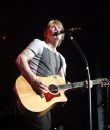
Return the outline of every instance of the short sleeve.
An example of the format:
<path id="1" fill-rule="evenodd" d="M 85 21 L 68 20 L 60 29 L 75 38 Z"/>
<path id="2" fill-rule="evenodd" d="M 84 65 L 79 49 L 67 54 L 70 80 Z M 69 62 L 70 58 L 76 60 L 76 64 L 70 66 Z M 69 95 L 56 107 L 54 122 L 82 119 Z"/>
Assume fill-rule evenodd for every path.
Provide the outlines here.
<path id="1" fill-rule="evenodd" d="M 37 54 L 40 50 L 41 52 L 43 48 L 43 41 L 42 41 L 38 39 L 34 39 L 26 48 L 30 49 L 31 50 L 37 55 Z"/>

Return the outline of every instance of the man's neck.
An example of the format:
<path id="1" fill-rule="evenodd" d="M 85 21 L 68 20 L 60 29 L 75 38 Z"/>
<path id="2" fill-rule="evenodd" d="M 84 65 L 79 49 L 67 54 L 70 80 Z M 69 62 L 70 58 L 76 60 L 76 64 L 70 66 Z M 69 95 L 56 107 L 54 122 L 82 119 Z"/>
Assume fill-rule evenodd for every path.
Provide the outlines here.
<path id="1" fill-rule="evenodd" d="M 47 43 L 49 47 L 50 47 L 52 51 L 56 52 L 56 46 L 52 45 L 54 44 L 48 43 Z"/>
<path id="2" fill-rule="evenodd" d="M 46 42 L 50 48 L 54 51 L 56 51 L 57 45 L 58 47 L 58 42 L 57 41 L 55 42 L 51 42 L 47 40 Z"/>

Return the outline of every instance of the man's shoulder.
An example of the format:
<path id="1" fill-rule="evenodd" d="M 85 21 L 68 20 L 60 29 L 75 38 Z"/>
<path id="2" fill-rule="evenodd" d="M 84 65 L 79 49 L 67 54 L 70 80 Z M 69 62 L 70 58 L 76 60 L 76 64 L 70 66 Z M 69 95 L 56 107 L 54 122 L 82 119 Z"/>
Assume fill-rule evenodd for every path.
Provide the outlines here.
<path id="1" fill-rule="evenodd" d="M 44 42 L 44 41 L 37 38 L 36 38 L 32 41 L 40 43 Z"/>
<path id="2" fill-rule="evenodd" d="M 28 45 L 35 46 L 45 46 L 45 42 L 44 41 L 37 38 L 33 39 L 33 41 Z"/>
<path id="3" fill-rule="evenodd" d="M 65 59 L 65 57 L 59 52 L 58 51 L 59 56 L 63 59 Z"/>

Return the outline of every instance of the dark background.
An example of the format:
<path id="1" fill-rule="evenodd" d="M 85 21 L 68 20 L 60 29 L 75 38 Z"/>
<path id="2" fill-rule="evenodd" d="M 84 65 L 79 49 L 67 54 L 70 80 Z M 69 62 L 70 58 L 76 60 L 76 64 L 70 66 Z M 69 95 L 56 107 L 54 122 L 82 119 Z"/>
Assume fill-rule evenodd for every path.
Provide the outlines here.
<path id="1" fill-rule="evenodd" d="M 110 10 L 109 5 L 107 1 L 102 2 L 97 0 L 87 1 L 78 0 L 70 1 L 33 1 L 35 0 L 27 1 L 19 0 L 9 1 L 3 0 L 5 1 L 0 1 L 0 73 L 0 103 L 1 101 L 0 113 L 1 119 L 9 119 L 13 115 L 16 101 L 15 96 L 13 92 L 13 88 L 15 81 L 19 74 L 19 71 L 15 64 L 15 60 L 17 56 L 34 38 L 38 38 L 43 39 L 43 31 L 49 20 L 54 19 L 59 19 L 63 24 L 65 28 L 77 27 L 81 27 L 81 32 L 75 32 L 72 34 L 74 38 L 83 51 L 87 59 L 90 71 L 91 79 L 102 78 L 108 78 L 109 80 L 110 74 L 110 70 L 109 53 L 110 49 L 109 45 L 110 39 L 109 40 L 110 28 Z M 83 91 L 78 89 L 77 91 L 72 91 L 67 95 L 70 100 L 68 102 L 65 108 L 68 114 L 66 115 L 68 124 L 68 126 L 72 125 L 75 130 L 78 130 L 82 128 L 88 129 L 89 125 L 88 108 L 88 97 L 87 90 Z M 67 72 L 66 77 L 68 81 L 72 82 L 85 80 L 87 78 L 86 73 L 85 64 L 75 46 L 66 34 L 63 44 L 57 49 L 63 54 L 66 59 L 67 65 Z M 93 103 L 93 113 L 94 111 L 93 117 L 97 123 L 97 119 L 96 95 L 96 89 L 92 87 Z"/>

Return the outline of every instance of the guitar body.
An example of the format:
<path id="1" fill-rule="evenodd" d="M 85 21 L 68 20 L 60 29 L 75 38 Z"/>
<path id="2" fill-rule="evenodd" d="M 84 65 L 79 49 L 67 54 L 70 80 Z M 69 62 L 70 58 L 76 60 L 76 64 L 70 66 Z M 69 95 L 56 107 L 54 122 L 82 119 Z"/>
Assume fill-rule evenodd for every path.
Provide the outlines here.
<path id="1" fill-rule="evenodd" d="M 57 75 L 52 75 L 54 76 L 43 77 L 37 76 L 37 79 L 41 80 L 48 88 L 49 91 L 46 93 L 44 93 L 44 96 L 42 96 L 37 93 L 23 76 L 19 76 L 16 81 L 15 86 L 15 90 L 18 96 L 21 103 L 24 107 L 30 111 L 35 112 L 40 116 L 44 114 L 56 104 L 56 103 L 61 102 L 66 102 L 67 100 L 67 98 L 64 93 L 65 91 L 66 90 L 74 88 L 84 87 L 85 84 L 84 81 L 80 82 L 78 82 L 70 84 L 67 85 L 63 79 L 63 78 Z M 91 79 L 92 87 L 95 84 L 101 84 L 102 88 L 104 86 L 110 86 L 110 81 L 108 79 L 104 78 L 103 79 L 99 78 L 100 79 L 92 80 Z"/>
<path id="2" fill-rule="evenodd" d="M 51 108 L 53 107 L 55 103 L 60 102 L 66 102 L 67 100 L 67 99 L 64 93 L 64 90 L 61 90 L 57 89 L 57 92 L 53 92 L 49 91 L 48 93 L 44 93 L 44 96 L 43 97 L 35 92 L 31 86 L 23 76 L 19 76 L 16 81 L 15 88 L 15 89 L 20 101 L 25 108 L 33 112 L 37 112 L 40 115 L 44 114 L 46 112 Z M 63 81 L 62 77 L 58 76 L 54 75 L 56 76 L 43 77 L 37 76 L 38 79 L 42 81 L 42 82 L 48 86 L 52 85 L 54 87 L 55 85 L 56 89 L 58 85 L 62 85 L 65 84 L 64 79 Z"/>

